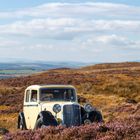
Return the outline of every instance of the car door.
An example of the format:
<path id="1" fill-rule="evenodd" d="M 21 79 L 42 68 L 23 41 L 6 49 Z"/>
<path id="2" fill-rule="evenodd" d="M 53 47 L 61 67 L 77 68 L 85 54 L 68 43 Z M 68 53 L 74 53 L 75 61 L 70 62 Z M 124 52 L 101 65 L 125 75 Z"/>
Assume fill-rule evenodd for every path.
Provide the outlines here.
<path id="1" fill-rule="evenodd" d="M 26 124 L 27 129 L 30 129 L 31 128 L 31 124 L 29 119 L 30 117 L 30 93 L 31 91 L 30 90 L 26 90 L 25 93 L 24 99 L 24 103 L 23 110 Z"/>
<path id="2" fill-rule="evenodd" d="M 30 125 L 31 129 L 34 129 L 35 123 L 36 123 L 37 117 L 39 113 L 40 109 L 38 97 L 38 90 L 31 90 L 30 95 L 31 93 L 30 100 L 30 111 L 29 115 Z"/>

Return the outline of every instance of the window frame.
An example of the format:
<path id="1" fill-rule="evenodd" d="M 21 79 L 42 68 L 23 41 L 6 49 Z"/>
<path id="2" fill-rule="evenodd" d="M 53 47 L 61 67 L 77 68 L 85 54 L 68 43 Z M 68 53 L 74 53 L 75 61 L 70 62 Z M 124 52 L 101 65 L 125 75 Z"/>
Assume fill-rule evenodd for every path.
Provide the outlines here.
<path id="1" fill-rule="evenodd" d="M 42 101 L 41 98 L 41 90 L 44 89 L 57 89 L 55 90 L 59 89 L 57 90 L 61 89 L 64 89 L 73 90 L 74 98 L 74 100 L 70 102 L 76 102 L 77 102 L 77 98 L 76 91 L 74 88 L 69 88 L 63 87 L 65 88 L 55 87 L 56 88 L 50 87 L 46 87 L 48 88 L 40 88 L 39 93 L 39 101 L 42 102 L 54 102 L 55 100 L 51 101 Z M 56 102 L 58 101 L 59 102 L 68 102 L 70 101 L 64 100 L 56 100 Z"/>
<path id="2" fill-rule="evenodd" d="M 31 94 L 30 90 L 26 90 L 25 95 L 25 102 L 28 103 L 30 102 L 30 92 Z M 28 102 L 27 100 L 27 96 L 28 96 Z M 28 94 L 28 95 L 27 95 L 27 94 Z"/>

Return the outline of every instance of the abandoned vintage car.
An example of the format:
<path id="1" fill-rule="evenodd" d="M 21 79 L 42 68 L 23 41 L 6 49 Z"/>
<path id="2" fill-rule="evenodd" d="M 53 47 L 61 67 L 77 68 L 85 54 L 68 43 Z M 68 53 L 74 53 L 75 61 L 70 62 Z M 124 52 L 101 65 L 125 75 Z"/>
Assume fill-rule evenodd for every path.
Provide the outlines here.
<path id="1" fill-rule="evenodd" d="M 76 126 L 83 124 L 91 123 L 95 121 L 95 122 L 99 122 L 103 121 L 101 112 L 95 109 L 91 104 L 87 103 L 83 106 L 78 103 L 77 95 L 76 90 L 73 86 L 69 85 L 33 85 L 28 87 L 25 91 L 23 108 L 23 112 L 20 112 L 18 118 L 18 128 L 23 130 L 24 129 L 35 129 L 40 128 L 44 126 L 52 126 L 63 125 L 67 127 Z"/>

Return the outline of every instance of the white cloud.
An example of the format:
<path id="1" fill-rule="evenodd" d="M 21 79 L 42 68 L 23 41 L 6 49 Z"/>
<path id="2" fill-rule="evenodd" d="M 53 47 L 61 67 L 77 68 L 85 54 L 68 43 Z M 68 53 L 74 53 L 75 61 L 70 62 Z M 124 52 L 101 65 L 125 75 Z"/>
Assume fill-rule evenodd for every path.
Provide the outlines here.
<path id="1" fill-rule="evenodd" d="M 14 34 L 19 35 L 36 36 L 41 37 L 43 36 L 54 39 L 72 39 L 78 36 L 79 35 L 84 35 L 100 33 L 102 34 L 104 32 L 114 32 L 118 33 L 120 32 L 125 33 L 132 32 L 138 34 L 140 34 L 140 21 L 133 21 L 113 20 L 92 20 L 94 19 L 88 20 L 83 19 L 65 18 L 60 18 L 56 19 L 34 19 L 30 21 L 20 21 L 10 24 L 4 25 L 0 25 L 0 34 Z"/>
<path id="2" fill-rule="evenodd" d="M 127 32 L 131 32 L 139 34 L 140 32 L 140 18 L 139 14 L 140 12 L 140 8 L 138 7 L 130 6 L 121 4 L 103 3 L 78 3 L 74 4 L 70 3 L 49 3 L 30 8 L 20 10 L 16 11 L 6 12 L 0 12 L 0 17 L 10 18 L 8 17 L 15 18 L 21 18 L 17 20 L 15 19 L 13 23 L 11 23 L 0 25 L 0 34 L 5 34 L 22 35 L 42 37 L 43 36 L 54 39 L 72 39 L 78 36 L 98 33 L 111 32 L 121 32 L 125 33 Z M 25 19 L 30 16 L 29 20 Z M 107 18 L 110 17 L 109 19 Z"/>
<path id="3" fill-rule="evenodd" d="M 96 41 L 101 43 L 102 44 L 109 46 L 113 46 L 118 47 L 122 49 L 126 48 L 127 49 L 140 49 L 140 42 L 138 41 L 131 40 L 126 37 L 120 36 L 118 36 L 114 34 L 110 35 L 109 35 L 97 37 Z"/>
<path id="4" fill-rule="evenodd" d="M 0 48 L 4 48 L 2 47 L 6 48 L 11 46 L 16 47 L 20 44 L 19 42 L 14 40 L 10 40 L 8 37 L 8 39 L 4 38 L 0 38 Z"/>
<path id="5" fill-rule="evenodd" d="M 4 36 L 0 41 L 0 49 L 4 51 L 5 48 L 7 47 L 6 51 L 12 54 L 18 55 L 18 57 L 23 56 L 32 57 L 33 59 L 41 57 L 45 59 L 53 59 L 59 60 L 66 59 L 90 61 L 90 59 L 98 58 L 98 60 L 109 60 L 107 53 L 112 54 L 111 59 L 114 53 L 114 60 L 119 59 L 118 56 L 122 57 L 126 50 L 130 52 L 135 52 L 136 56 L 140 56 L 137 50 L 140 50 L 140 43 L 139 39 L 140 35 L 140 7 L 137 7 L 120 4 L 104 3 L 78 3 L 74 4 L 70 3 L 48 3 L 35 7 L 23 9 L 15 11 L 7 12 L 0 12 L 0 19 L 5 20 L 0 26 L 0 36 Z M 13 53 L 13 45 L 15 50 Z M 2 46 L 5 46 L 4 50 Z M 0 55 L 2 52 L 0 50 Z M 11 18 L 11 21 L 8 19 Z M 127 55 L 124 56 L 127 58 Z M 133 58 L 131 54 L 130 56 Z"/>
<path id="6" fill-rule="evenodd" d="M 131 41 L 130 41 L 124 37 L 118 36 L 114 34 L 113 35 L 109 35 L 97 37 L 96 41 L 102 43 L 103 44 L 117 46 L 131 45 L 132 44 Z"/>
<path id="7" fill-rule="evenodd" d="M 14 18 L 33 17 L 72 17 L 83 17 L 88 18 L 92 16 L 100 16 L 98 17 L 104 16 L 112 18 L 112 17 L 119 18 L 129 18 L 127 17 L 134 19 L 140 19 L 139 15 L 140 11 L 140 8 L 138 7 L 130 6 L 122 4 L 105 3 L 101 3 L 98 2 L 94 3 L 73 3 L 75 4 L 69 3 L 49 3 L 34 7 L 30 8 L 23 9 L 15 11 L 5 12 L 0 12 L 0 18 Z"/>
<path id="8" fill-rule="evenodd" d="M 77 42 L 79 46 L 81 46 L 83 49 L 88 50 L 86 49 L 91 50 L 92 50 L 96 52 L 104 51 L 104 50 L 108 48 L 112 48 L 120 50 L 134 49 L 135 50 L 139 49 L 140 51 L 140 41 L 136 40 L 133 40 L 123 36 L 115 35 L 117 34 L 114 34 L 110 35 L 102 35 L 94 36 L 96 35 L 88 36 L 88 38 L 83 39 L 79 40 L 75 40 L 75 42 Z"/>

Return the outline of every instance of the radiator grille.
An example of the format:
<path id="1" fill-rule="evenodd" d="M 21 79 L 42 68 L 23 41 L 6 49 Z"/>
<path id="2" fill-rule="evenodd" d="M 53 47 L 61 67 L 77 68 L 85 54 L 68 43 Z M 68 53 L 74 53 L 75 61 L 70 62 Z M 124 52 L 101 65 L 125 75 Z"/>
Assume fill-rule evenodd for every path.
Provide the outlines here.
<path id="1" fill-rule="evenodd" d="M 72 126 L 76 126 L 80 125 L 81 121 L 81 115 L 80 106 L 78 105 L 65 105 L 63 108 L 63 116 L 64 124 L 68 127 Z"/>

